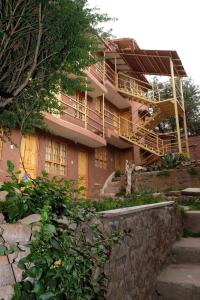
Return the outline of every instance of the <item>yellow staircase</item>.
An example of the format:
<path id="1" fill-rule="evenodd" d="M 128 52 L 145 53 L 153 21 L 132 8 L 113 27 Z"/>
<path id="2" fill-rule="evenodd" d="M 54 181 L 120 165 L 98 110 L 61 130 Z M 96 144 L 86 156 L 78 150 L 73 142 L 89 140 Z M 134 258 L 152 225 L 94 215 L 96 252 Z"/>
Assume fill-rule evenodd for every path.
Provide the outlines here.
<path id="1" fill-rule="evenodd" d="M 153 86 L 148 83 L 132 77 L 126 74 L 120 72 L 116 74 L 107 64 L 106 69 L 106 76 L 117 89 L 119 93 L 130 100 L 141 104 L 141 106 L 152 110 L 152 113 L 145 117 L 144 121 L 140 122 L 137 119 L 135 123 L 120 116 L 119 125 L 119 136 L 133 144 L 138 146 L 142 149 L 160 157 L 169 152 L 178 152 L 178 146 L 177 142 L 172 143 L 171 140 L 161 139 L 159 135 L 152 130 L 163 120 L 176 115 L 175 112 L 177 106 L 178 114 L 182 116 L 184 113 L 179 89 L 176 90 L 176 98 L 171 98 L 162 100 L 162 91 L 155 90 Z"/>

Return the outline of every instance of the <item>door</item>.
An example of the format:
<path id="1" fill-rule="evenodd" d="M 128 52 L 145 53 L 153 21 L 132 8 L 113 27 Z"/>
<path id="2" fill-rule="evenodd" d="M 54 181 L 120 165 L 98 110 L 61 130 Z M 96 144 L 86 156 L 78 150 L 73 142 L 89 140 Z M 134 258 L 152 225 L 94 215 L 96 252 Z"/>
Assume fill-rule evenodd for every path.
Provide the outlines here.
<path id="1" fill-rule="evenodd" d="M 79 151 L 78 154 L 78 183 L 79 187 L 83 186 L 85 189 L 81 192 L 82 196 L 86 197 L 88 194 L 88 153 L 85 151 Z"/>
<path id="2" fill-rule="evenodd" d="M 21 146 L 20 145 L 21 159 L 23 163 L 22 165 L 22 162 L 20 168 L 21 172 L 20 177 L 23 178 L 25 174 L 26 173 L 30 178 L 34 178 L 37 176 L 38 166 L 38 153 L 39 149 L 38 144 L 38 140 L 37 136 L 32 134 L 28 134 L 28 135 L 22 137 Z M 24 169 L 25 167 L 25 171 Z"/>
<path id="3" fill-rule="evenodd" d="M 120 130 L 122 135 L 130 136 L 129 135 L 132 128 L 132 126 L 131 122 L 128 121 L 132 121 L 131 112 L 132 111 L 127 111 L 125 112 L 121 112 L 120 117 L 121 117 L 120 120 Z"/>

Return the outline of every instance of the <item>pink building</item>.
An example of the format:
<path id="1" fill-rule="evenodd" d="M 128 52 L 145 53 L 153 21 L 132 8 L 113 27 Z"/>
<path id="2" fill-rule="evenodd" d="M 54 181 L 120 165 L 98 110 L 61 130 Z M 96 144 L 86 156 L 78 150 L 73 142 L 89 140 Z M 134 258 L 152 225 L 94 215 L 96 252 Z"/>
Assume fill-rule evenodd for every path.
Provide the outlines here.
<path id="1" fill-rule="evenodd" d="M 32 134 L 22 137 L 17 129 L 12 132 L 13 145 L 6 143 L 0 143 L 0 167 L 2 171 L 0 175 L 0 181 L 6 180 L 6 159 L 12 160 L 16 166 L 24 171 L 22 167 L 22 162 L 28 174 L 33 178 L 41 173 L 45 169 L 49 174 L 63 176 L 70 179 L 77 179 L 85 186 L 87 195 L 91 197 L 98 195 L 106 180 L 111 173 L 116 170 L 124 170 L 125 160 L 133 161 L 137 164 L 144 163 L 159 157 L 171 150 L 181 152 L 187 149 L 187 130 L 181 140 L 179 135 L 180 131 L 178 126 L 176 139 L 172 142 L 164 140 L 152 129 L 164 116 L 179 115 L 184 116 L 184 102 L 180 88 L 174 90 L 172 85 L 173 98 L 162 102 L 145 76 L 154 74 L 181 78 L 187 76 L 176 51 L 165 51 L 141 50 L 135 41 L 131 39 L 122 39 L 105 42 L 102 49 L 97 55 L 105 59 L 85 70 L 87 83 L 89 89 L 84 93 L 77 92 L 75 96 L 59 94 L 59 100 L 64 109 L 64 115 L 55 115 L 45 114 L 45 121 L 52 133 L 48 134 L 38 129 L 34 135 Z"/>

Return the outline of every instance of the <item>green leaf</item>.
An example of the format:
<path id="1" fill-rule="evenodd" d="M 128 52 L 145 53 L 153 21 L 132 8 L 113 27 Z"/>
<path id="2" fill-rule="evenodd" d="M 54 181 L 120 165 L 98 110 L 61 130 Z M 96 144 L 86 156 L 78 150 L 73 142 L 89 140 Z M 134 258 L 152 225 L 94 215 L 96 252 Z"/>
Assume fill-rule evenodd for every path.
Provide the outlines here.
<path id="1" fill-rule="evenodd" d="M 7 164 L 8 172 L 11 173 L 14 171 L 14 164 L 9 160 L 7 160 Z"/>
<path id="2" fill-rule="evenodd" d="M 2 245 L 0 245 L 0 256 L 2 256 L 7 255 L 8 251 L 6 247 Z"/>
<path id="3" fill-rule="evenodd" d="M 51 292 L 48 292 L 44 294 L 40 296 L 39 295 L 39 299 L 43 300 L 47 300 L 50 299 L 55 296 L 55 294 Z"/>

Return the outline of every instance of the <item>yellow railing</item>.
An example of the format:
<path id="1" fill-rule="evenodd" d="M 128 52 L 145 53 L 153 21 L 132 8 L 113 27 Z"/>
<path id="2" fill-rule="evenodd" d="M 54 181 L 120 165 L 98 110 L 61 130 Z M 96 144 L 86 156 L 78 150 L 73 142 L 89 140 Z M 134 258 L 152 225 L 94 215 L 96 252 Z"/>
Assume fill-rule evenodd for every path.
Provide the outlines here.
<path id="1" fill-rule="evenodd" d="M 103 137 L 105 133 L 105 128 L 109 128 L 111 129 L 122 138 L 128 140 L 130 143 L 135 144 L 148 151 L 157 155 L 161 156 L 169 152 L 178 152 L 178 143 L 170 141 L 171 140 L 161 139 L 157 133 L 148 129 L 141 124 L 132 121 L 119 115 L 119 114 L 111 111 L 106 107 L 103 112 L 98 111 L 87 106 L 87 102 L 86 99 L 78 100 L 71 97 L 65 95 L 60 102 L 63 108 L 64 114 L 60 117 L 65 120 L 87 129 L 93 132 L 98 135 Z"/>
<path id="2" fill-rule="evenodd" d="M 104 132 L 103 118 L 103 114 L 97 111 L 92 109 L 87 106 L 85 100 L 82 100 L 82 103 L 76 99 L 73 98 L 65 95 L 65 100 L 61 100 L 60 102 L 63 108 L 64 113 L 62 117 L 63 119 L 71 122 L 87 129 L 93 132 L 98 135 L 103 136 Z"/>

